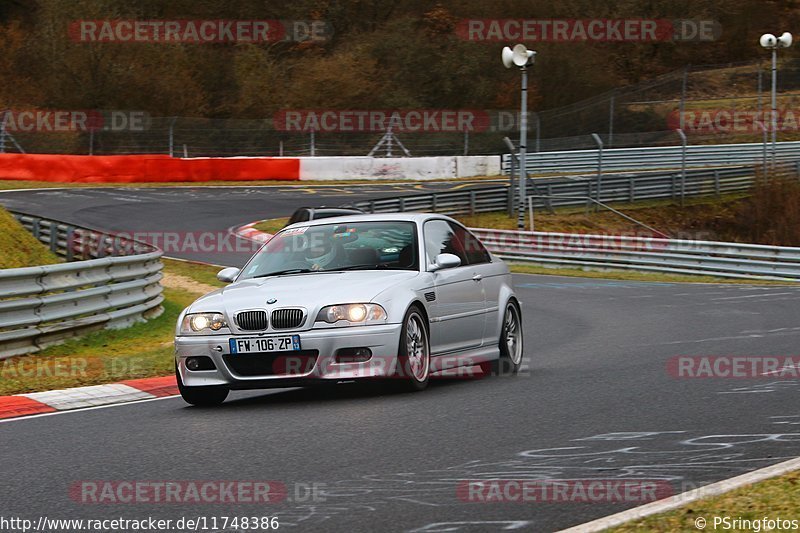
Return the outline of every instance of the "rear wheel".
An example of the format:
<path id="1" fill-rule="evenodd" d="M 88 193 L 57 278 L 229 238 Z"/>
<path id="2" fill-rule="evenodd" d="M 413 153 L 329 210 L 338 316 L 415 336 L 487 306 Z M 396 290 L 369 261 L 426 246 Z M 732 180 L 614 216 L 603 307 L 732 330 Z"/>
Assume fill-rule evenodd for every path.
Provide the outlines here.
<path id="1" fill-rule="evenodd" d="M 229 388 L 222 386 L 210 386 L 188 387 L 183 384 L 182 379 L 176 365 L 176 378 L 180 394 L 184 401 L 192 405 L 199 406 L 216 406 L 222 404 L 229 394 Z"/>
<path id="2" fill-rule="evenodd" d="M 521 366 L 524 350 L 524 343 L 521 316 L 521 314 L 516 302 L 512 300 L 507 303 L 504 315 L 499 342 L 500 358 L 487 365 L 482 366 L 482 369 L 487 369 L 494 375 L 499 375 L 504 376 L 517 374 Z"/>
<path id="3" fill-rule="evenodd" d="M 399 346 L 397 377 L 401 380 L 400 384 L 403 389 L 411 391 L 422 391 L 428 386 L 430 375 L 430 347 L 428 330 L 424 316 L 418 307 L 414 306 L 409 309 L 404 319 Z"/>

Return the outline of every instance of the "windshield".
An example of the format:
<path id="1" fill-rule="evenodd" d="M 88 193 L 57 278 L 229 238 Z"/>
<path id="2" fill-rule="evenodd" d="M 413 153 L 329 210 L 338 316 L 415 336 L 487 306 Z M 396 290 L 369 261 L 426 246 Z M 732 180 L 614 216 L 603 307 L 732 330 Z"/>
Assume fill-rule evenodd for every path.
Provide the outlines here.
<path id="1" fill-rule="evenodd" d="M 282 274 L 352 270 L 418 270 L 416 227 L 412 222 L 356 222 L 341 224 L 328 224 L 285 229 L 274 236 L 246 265 L 240 280 Z"/>

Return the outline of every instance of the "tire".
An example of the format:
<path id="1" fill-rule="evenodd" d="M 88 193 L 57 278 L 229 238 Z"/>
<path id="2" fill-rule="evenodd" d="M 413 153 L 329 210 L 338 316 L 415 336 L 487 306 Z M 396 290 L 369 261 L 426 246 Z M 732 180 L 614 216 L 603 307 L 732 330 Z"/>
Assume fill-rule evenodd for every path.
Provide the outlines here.
<path id="1" fill-rule="evenodd" d="M 411 392 L 421 391 L 427 388 L 430 377 L 430 348 L 429 333 L 426 319 L 417 305 L 410 307 L 404 318 L 401 333 L 398 352 L 398 366 L 395 376 L 398 388 Z"/>
<path id="2" fill-rule="evenodd" d="M 524 352 L 524 338 L 520 310 L 516 301 L 512 300 L 507 303 L 504 314 L 499 342 L 500 358 L 492 362 L 488 366 L 492 375 L 505 376 L 509 376 L 516 375 L 520 369 Z M 482 369 L 488 368 L 486 366 L 482 366 Z"/>
<path id="3" fill-rule="evenodd" d="M 195 406 L 206 407 L 217 406 L 223 403 L 229 394 L 229 388 L 222 386 L 211 386 L 189 387 L 184 385 L 176 365 L 176 376 L 179 392 L 184 401 Z"/>

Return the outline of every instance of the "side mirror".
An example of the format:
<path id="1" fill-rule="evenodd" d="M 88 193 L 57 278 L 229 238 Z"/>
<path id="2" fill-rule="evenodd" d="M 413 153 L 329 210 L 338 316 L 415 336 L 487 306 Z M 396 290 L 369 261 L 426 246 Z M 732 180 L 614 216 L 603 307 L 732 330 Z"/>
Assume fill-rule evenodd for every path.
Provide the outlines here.
<path id="1" fill-rule="evenodd" d="M 222 282 L 228 283 L 232 283 L 240 273 L 240 269 L 235 267 L 230 267 L 222 270 L 217 274 L 217 279 Z"/>
<path id="2" fill-rule="evenodd" d="M 446 253 L 436 255 L 435 262 L 432 266 L 431 271 L 436 271 L 444 269 L 454 268 L 461 265 L 461 260 L 457 255 Z"/>

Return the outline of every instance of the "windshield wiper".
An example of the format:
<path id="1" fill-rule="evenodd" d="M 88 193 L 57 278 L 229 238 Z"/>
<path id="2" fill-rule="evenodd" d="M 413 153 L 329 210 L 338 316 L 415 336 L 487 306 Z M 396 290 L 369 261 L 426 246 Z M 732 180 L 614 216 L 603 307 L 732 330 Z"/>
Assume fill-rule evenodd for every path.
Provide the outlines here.
<path id="1" fill-rule="evenodd" d="M 311 269 L 305 268 L 297 268 L 293 269 L 290 269 L 263 274 L 257 275 L 251 279 L 260 278 L 290 274 L 308 273 L 313 272 Z"/>
<path id="2" fill-rule="evenodd" d="M 380 270 L 389 269 L 388 264 L 374 264 L 370 265 L 355 265 L 338 268 L 332 269 L 327 271 L 338 271 L 361 270 Z"/>

